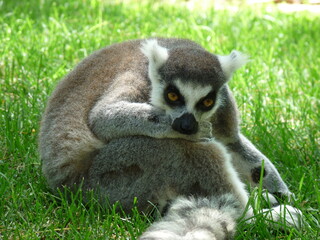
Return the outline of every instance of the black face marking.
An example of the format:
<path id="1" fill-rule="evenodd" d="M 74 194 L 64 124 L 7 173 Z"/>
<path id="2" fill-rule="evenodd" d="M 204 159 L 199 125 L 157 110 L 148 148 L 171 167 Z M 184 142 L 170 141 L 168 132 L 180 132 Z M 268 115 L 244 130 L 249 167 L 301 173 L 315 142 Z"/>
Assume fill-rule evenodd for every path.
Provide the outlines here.
<path id="1" fill-rule="evenodd" d="M 204 112 L 209 111 L 215 106 L 217 95 L 216 91 L 212 91 L 204 97 L 200 99 L 196 105 L 196 109 L 197 109 Z M 213 104 L 209 105 L 211 106 L 206 106 L 204 102 L 207 100 L 208 99 L 209 99 L 213 100 Z"/>
<path id="2" fill-rule="evenodd" d="M 184 97 L 183 97 L 178 89 L 173 85 L 169 85 L 165 90 L 163 94 L 164 94 L 164 98 L 167 104 L 172 107 L 177 107 L 185 105 L 185 101 Z M 175 101 L 170 100 L 168 96 L 169 93 L 173 93 L 177 95 L 178 99 Z"/>
<path id="3" fill-rule="evenodd" d="M 251 170 L 251 175 L 253 182 L 258 183 L 259 183 L 260 179 L 261 171 L 262 170 L 261 167 L 257 167 Z M 265 169 L 264 168 L 263 177 L 265 177 L 267 173 Z"/>

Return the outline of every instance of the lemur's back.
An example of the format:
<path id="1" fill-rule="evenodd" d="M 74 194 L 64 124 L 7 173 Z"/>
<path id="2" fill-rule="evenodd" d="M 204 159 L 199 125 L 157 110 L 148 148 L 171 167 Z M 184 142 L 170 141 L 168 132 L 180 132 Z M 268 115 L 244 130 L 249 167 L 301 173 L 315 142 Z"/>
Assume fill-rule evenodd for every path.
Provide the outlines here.
<path id="1" fill-rule="evenodd" d="M 48 103 L 43 124 L 54 119 L 48 118 L 49 114 L 53 116 L 65 116 L 67 115 L 78 116 L 77 111 L 84 118 L 99 96 L 105 92 L 116 75 L 126 71 L 133 71 L 141 73 L 145 75 L 146 67 L 147 63 L 140 51 L 138 47 L 140 41 L 134 41 L 121 44 L 117 44 L 100 50 L 94 53 L 80 62 L 78 66 L 61 81 L 53 93 Z"/>
<path id="2" fill-rule="evenodd" d="M 103 143 L 94 136 L 88 126 L 88 114 L 90 110 L 99 97 L 111 86 L 111 82 L 117 74 L 131 69 L 143 73 L 146 67 L 146 61 L 138 49 L 139 41 L 133 41 L 119 45 L 115 45 L 98 51 L 82 61 L 76 68 L 61 81 L 49 100 L 42 122 L 40 137 L 40 150 L 44 173 L 47 178 L 51 187 L 57 187 L 62 184 L 76 183 L 78 178 L 82 176 L 90 165 L 90 155 Z M 57 172 L 62 168 L 68 171 L 62 176 Z"/>

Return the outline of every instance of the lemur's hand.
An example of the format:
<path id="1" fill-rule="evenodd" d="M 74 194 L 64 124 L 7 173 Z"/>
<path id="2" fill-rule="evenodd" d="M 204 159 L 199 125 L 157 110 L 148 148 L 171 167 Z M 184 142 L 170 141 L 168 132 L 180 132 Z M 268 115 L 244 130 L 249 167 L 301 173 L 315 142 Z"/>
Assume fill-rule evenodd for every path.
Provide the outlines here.
<path id="1" fill-rule="evenodd" d="M 208 121 L 202 121 L 204 122 L 199 122 L 199 129 L 197 134 L 196 135 L 196 139 L 197 137 L 198 141 L 205 141 L 212 138 L 212 124 Z"/>

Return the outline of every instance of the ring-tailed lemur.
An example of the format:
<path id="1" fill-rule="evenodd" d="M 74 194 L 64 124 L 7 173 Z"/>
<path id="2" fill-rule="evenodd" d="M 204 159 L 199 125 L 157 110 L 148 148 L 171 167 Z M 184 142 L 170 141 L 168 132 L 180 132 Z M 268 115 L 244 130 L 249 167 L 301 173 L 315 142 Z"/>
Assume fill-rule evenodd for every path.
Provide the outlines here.
<path id="1" fill-rule="evenodd" d="M 125 211 L 131 208 L 134 197 L 138 198 L 138 207 L 144 211 L 150 206 L 150 202 L 158 204 L 161 210 L 171 200 L 178 199 L 169 209 L 168 215 L 163 222 L 158 223 L 143 235 L 141 239 L 164 239 L 213 239 L 224 239 L 234 233 L 234 221 L 242 212 L 249 198 L 238 175 L 254 184 L 259 183 L 261 164 L 264 159 L 264 178 L 263 185 L 272 193 L 291 194 L 271 162 L 250 143 L 240 132 L 236 104 L 227 83 L 234 71 L 246 63 L 247 59 L 244 55 L 236 51 L 227 56 L 217 56 L 210 53 L 194 42 L 188 40 L 159 38 L 146 40 L 135 40 L 113 45 L 96 52 L 84 60 L 59 84 L 49 100 L 41 125 L 40 142 L 40 151 L 43 167 L 43 172 L 49 184 L 53 189 L 65 186 L 81 185 L 86 189 L 94 189 L 101 201 L 108 199 L 112 203 L 120 201 Z M 195 224 L 200 226 L 198 230 L 190 233 L 187 229 Z"/>

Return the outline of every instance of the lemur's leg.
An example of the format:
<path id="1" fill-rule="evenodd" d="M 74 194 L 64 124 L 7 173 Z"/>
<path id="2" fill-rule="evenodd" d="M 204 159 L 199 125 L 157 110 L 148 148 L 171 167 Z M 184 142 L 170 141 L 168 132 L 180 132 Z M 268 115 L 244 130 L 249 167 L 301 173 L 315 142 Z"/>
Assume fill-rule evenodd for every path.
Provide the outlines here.
<path id="1" fill-rule="evenodd" d="M 228 149 L 232 156 L 233 162 L 242 179 L 250 182 L 251 184 L 256 185 L 259 183 L 261 170 L 262 161 L 264 161 L 264 172 L 263 187 L 267 189 L 270 193 L 290 196 L 291 193 L 279 174 L 277 170 L 269 159 L 265 156 L 244 136 L 240 133 L 238 111 L 233 95 L 227 86 L 222 89 L 223 103 L 221 107 L 217 111 L 212 122 L 213 126 L 213 136 L 227 146 Z"/>
<path id="2" fill-rule="evenodd" d="M 159 205 L 161 210 L 168 202 L 179 196 L 214 196 L 218 197 L 225 194 L 233 194 L 243 209 L 247 203 L 248 197 L 243 184 L 238 177 L 231 163 L 230 156 L 222 145 L 216 142 L 192 142 L 179 139 L 158 139 L 140 136 L 142 137 L 131 137 L 115 139 L 111 141 L 101 149 L 94 159 L 88 175 L 85 179 L 84 186 L 89 189 L 94 188 L 102 201 L 107 197 L 111 204 L 119 200 L 124 210 L 131 210 L 134 197 L 138 197 L 138 207 L 143 210 L 150 206 L 149 201 Z"/>
<path id="3" fill-rule="evenodd" d="M 281 178 L 281 177 L 277 170 L 268 158 L 261 153 L 246 137 L 240 134 L 240 138 L 237 142 L 228 144 L 227 146 L 232 156 L 234 165 L 242 175 L 255 185 L 259 184 L 260 177 L 261 173 L 261 169 L 262 161 L 264 161 L 263 183 L 263 187 L 273 194 L 287 195 L 291 194 L 288 188 Z"/>

